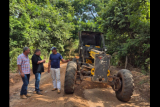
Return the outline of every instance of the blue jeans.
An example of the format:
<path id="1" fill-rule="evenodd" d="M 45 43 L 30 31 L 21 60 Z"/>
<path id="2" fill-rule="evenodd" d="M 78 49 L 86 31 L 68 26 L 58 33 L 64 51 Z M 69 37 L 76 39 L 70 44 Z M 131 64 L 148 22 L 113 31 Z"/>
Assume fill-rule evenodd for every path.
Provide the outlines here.
<path id="1" fill-rule="evenodd" d="M 42 73 L 35 73 L 35 91 L 37 92 L 41 91 L 39 89 L 39 85 L 41 74 Z"/>
<path id="2" fill-rule="evenodd" d="M 23 82 L 22 89 L 21 87 L 20 95 L 26 95 L 27 94 L 27 90 L 29 82 L 30 74 L 24 74 L 24 77 L 21 77 Z"/>

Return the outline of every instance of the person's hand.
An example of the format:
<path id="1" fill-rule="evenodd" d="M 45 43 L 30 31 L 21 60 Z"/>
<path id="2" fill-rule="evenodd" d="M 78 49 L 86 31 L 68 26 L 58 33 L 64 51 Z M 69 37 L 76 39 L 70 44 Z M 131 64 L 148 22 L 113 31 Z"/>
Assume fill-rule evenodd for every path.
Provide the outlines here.
<path id="1" fill-rule="evenodd" d="M 43 63 L 45 63 L 45 60 L 43 60 Z"/>
<path id="2" fill-rule="evenodd" d="M 20 73 L 21 77 L 24 77 L 24 73 L 22 73 L 24 72 Z"/>
<path id="3" fill-rule="evenodd" d="M 50 69 L 48 69 L 48 73 L 50 73 Z"/>
<path id="4" fill-rule="evenodd" d="M 45 63 L 45 60 L 42 60 L 42 63 Z"/>
<path id="5" fill-rule="evenodd" d="M 69 60 L 68 58 L 67 62 L 71 61 Z"/>

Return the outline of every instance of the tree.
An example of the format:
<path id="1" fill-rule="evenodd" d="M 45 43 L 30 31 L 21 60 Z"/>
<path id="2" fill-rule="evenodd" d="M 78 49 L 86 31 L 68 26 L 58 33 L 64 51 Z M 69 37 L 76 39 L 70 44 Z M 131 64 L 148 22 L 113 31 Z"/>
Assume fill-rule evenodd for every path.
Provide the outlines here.
<path id="1" fill-rule="evenodd" d="M 75 30 L 74 29 L 74 26 L 72 22 L 72 18 L 71 13 L 68 13 L 56 7 L 48 1 L 42 2 L 46 5 L 41 5 L 41 3 L 36 3 L 32 0 L 33 1 L 27 0 L 28 1 L 22 0 L 12 0 L 14 1 L 10 1 L 10 36 L 9 34 L 10 42 L 10 59 L 14 59 L 14 60 L 11 65 L 16 65 L 16 60 L 18 53 L 15 54 L 15 51 L 20 49 L 24 47 L 24 46 L 28 46 L 31 50 L 31 54 L 33 54 L 33 53 L 36 48 L 39 48 L 44 51 L 42 51 L 42 55 L 44 55 L 49 54 L 51 46 L 56 46 L 59 50 L 60 51 L 64 51 L 64 46 L 66 41 L 71 38 L 71 31 Z M 65 15 L 59 14 L 61 13 L 66 13 Z M 21 51 L 16 51 L 19 52 Z"/>
<path id="2" fill-rule="evenodd" d="M 149 68 L 150 56 L 150 1 L 140 0 L 77 0 L 9 0 L 10 6 L 9 14 L 10 28 L 9 26 L 10 35 L 9 33 L 10 49 L 10 66 L 15 67 L 17 55 L 21 53 L 24 46 L 28 46 L 31 50 L 31 55 L 37 47 L 42 50 L 42 56 L 49 56 L 51 46 L 56 46 L 59 52 L 61 52 L 63 56 L 71 56 L 78 47 L 78 31 L 85 31 L 102 32 L 104 33 L 106 46 L 108 49 L 107 53 L 112 54 L 117 52 L 116 61 L 112 61 L 118 63 L 118 60 L 123 63 L 125 62 L 125 57 L 128 56 L 128 62 L 135 67 L 141 67 L 145 69 Z"/>
<path id="3" fill-rule="evenodd" d="M 119 58 L 122 59 L 123 64 L 125 60 L 125 56 L 129 56 L 128 61 L 129 59 L 130 64 L 131 64 L 136 67 L 140 67 L 144 65 L 145 60 L 150 57 L 150 9 L 150 4 L 148 1 L 144 1 L 136 0 L 135 1 L 129 0 L 111 0 L 113 1 L 109 1 L 107 5 L 101 10 L 105 13 L 100 13 L 99 12 L 101 20 L 97 23 L 101 23 L 101 27 L 100 25 L 101 30 L 105 33 L 107 33 L 106 38 L 112 41 L 107 44 L 108 50 L 111 54 L 116 51 L 118 52 Z M 106 10 L 105 12 L 103 11 Z"/>

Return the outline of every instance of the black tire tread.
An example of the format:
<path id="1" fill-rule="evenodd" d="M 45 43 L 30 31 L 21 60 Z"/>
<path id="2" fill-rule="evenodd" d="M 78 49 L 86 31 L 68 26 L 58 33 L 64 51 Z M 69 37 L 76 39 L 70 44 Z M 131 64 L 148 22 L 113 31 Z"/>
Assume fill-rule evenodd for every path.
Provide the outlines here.
<path id="1" fill-rule="evenodd" d="M 71 70 L 69 69 L 77 70 L 77 66 L 76 62 L 73 61 L 69 61 L 67 65 L 66 71 Z"/>
<path id="2" fill-rule="evenodd" d="M 126 102 L 130 100 L 132 95 L 133 95 L 133 91 L 134 87 L 133 77 L 130 71 L 126 69 L 122 69 L 118 72 L 117 76 L 120 77 L 121 76 L 123 81 L 122 85 L 122 89 L 118 91 L 116 91 L 116 95 L 117 99 L 121 101 Z"/>
<path id="3" fill-rule="evenodd" d="M 69 61 L 67 65 L 65 77 L 64 88 L 65 93 L 68 94 L 73 94 L 74 92 L 75 77 L 75 76 L 77 68 L 77 66 L 76 62 L 72 61 Z"/>

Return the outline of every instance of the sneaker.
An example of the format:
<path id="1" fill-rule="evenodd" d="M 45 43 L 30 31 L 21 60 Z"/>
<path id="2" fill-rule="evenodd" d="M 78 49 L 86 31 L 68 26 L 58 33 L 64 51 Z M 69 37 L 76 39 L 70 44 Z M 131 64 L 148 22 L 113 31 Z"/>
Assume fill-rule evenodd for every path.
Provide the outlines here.
<path id="1" fill-rule="evenodd" d="M 58 90 L 57 89 L 57 88 L 53 88 L 52 91 Z"/>
<path id="2" fill-rule="evenodd" d="M 31 94 L 28 94 L 27 92 L 26 97 L 31 97 Z"/>
<path id="3" fill-rule="evenodd" d="M 22 99 L 26 99 L 27 97 L 24 95 L 20 95 L 21 100 Z"/>
<path id="4" fill-rule="evenodd" d="M 35 94 L 38 92 L 34 91 L 32 92 Z M 44 91 L 40 89 L 39 89 L 39 91 Z"/>
<path id="5" fill-rule="evenodd" d="M 37 95 L 42 95 L 42 93 L 40 91 L 35 93 L 39 94 Z"/>
<path id="6" fill-rule="evenodd" d="M 60 90 L 58 89 L 57 93 L 58 91 L 58 94 L 60 94 Z"/>

